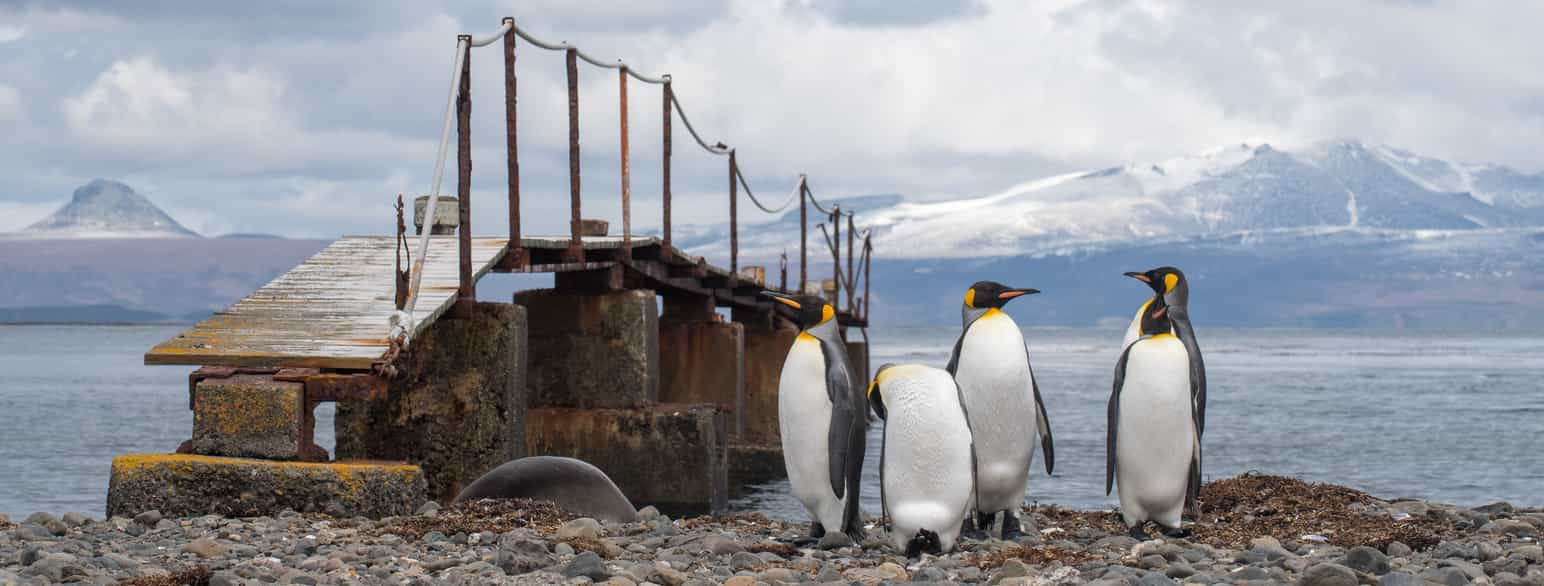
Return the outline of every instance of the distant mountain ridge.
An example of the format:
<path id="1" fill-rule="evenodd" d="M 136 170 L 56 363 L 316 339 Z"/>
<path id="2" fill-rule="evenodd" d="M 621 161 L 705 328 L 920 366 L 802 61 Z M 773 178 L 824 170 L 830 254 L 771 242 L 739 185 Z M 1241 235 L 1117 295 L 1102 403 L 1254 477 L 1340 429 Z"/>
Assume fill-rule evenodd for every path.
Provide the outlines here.
<path id="1" fill-rule="evenodd" d="M 1281 230 L 1320 233 L 1328 229 L 1377 231 L 1506 229 L 1544 226 L 1544 173 L 1531 175 L 1498 165 L 1456 163 L 1386 146 L 1371 146 L 1352 140 L 1322 142 L 1289 151 L 1266 144 L 1236 144 L 1166 161 L 1067 174 L 1025 182 L 992 195 L 944 201 L 869 200 L 846 208 L 856 210 L 859 229 L 874 228 L 875 248 L 888 258 L 961 258 L 1078 253 L 1158 239 L 1170 241 Z M 797 213 L 792 211 L 793 220 L 758 226 L 750 239 L 742 227 L 740 247 L 743 256 L 772 259 L 786 242 L 796 241 Z M 716 255 L 728 250 L 726 239 L 693 240 L 694 253 Z M 698 234 L 725 234 L 716 227 L 697 229 Z"/>
<path id="2" fill-rule="evenodd" d="M 147 199 L 122 182 L 98 178 L 76 189 L 69 202 L 47 217 L 27 227 L 13 236 L 40 238 L 200 238 L 198 234 L 184 227 Z"/>

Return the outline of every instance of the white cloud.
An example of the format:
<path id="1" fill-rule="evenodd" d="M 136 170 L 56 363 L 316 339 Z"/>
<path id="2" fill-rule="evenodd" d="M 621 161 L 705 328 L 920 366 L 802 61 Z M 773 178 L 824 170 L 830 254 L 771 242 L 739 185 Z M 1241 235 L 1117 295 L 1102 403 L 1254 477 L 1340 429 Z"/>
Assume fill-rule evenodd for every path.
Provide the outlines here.
<path id="1" fill-rule="evenodd" d="M 0 24 L 0 43 L 8 43 L 18 41 L 26 37 L 28 32 L 26 28 L 15 24 Z"/>
<path id="2" fill-rule="evenodd" d="M 14 88 L 0 82 L 0 122 L 22 119 L 26 114 L 26 105 L 20 93 Z"/>

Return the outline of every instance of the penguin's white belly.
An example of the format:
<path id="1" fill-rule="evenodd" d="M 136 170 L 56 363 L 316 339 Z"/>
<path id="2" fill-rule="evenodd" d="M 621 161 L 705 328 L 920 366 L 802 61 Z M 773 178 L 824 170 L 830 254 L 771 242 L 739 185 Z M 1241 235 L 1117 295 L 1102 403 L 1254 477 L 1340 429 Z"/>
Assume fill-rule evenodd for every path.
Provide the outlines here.
<path id="1" fill-rule="evenodd" d="M 801 334 L 789 351 L 779 381 L 779 420 L 785 465 L 793 494 L 827 531 L 841 531 L 845 500 L 836 498 L 830 482 L 828 440 L 832 407 L 826 388 L 826 366 L 819 342 L 812 337 Z"/>
<path id="2" fill-rule="evenodd" d="M 1124 381 L 1120 394 L 1116 455 L 1116 477 L 1122 512 L 1128 523 L 1152 519 L 1171 528 L 1178 527 L 1183 508 L 1191 463 L 1196 443 L 1189 384 L 1189 362 L 1183 343 L 1171 335 L 1154 339 L 1140 340 L 1129 350 Z"/>
<path id="3" fill-rule="evenodd" d="M 945 371 L 933 369 L 916 376 L 896 376 L 888 383 L 884 443 L 883 495 L 892 526 L 892 541 L 902 550 L 920 528 L 938 533 L 941 547 L 947 552 L 953 548 L 972 497 L 971 472 L 971 433 L 959 404 L 954 384 Z"/>
<path id="4" fill-rule="evenodd" d="M 1034 453 L 1038 419 L 1033 394 L 1029 362 L 1021 332 L 1011 318 L 996 312 L 978 319 L 969 329 L 962 344 L 956 374 L 975 442 L 977 459 L 978 507 L 981 512 L 1017 511 L 1022 502 Z"/>

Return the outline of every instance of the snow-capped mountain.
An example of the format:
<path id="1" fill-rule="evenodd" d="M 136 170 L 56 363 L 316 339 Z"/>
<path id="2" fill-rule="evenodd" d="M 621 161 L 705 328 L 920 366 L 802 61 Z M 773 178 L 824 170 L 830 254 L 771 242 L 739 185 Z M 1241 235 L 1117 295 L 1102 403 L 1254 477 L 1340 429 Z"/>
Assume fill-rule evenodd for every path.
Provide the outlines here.
<path id="1" fill-rule="evenodd" d="M 36 238 L 183 238 L 200 236 L 181 225 L 143 196 L 124 183 L 105 179 L 95 179 L 75 190 L 70 201 L 54 213 L 21 231 L 16 236 Z"/>
<path id="2" fill-rule="evenodd" d="M 1528 175 L 1502 166 L 1461 164 L 1353 141 L 1332 141 L 1288 151 L 1265 144 L 1236 144 L 1166 161 L 1067 174 L 1025 182 L 989 196 L 938 202 L 866 201 L 847 207 L 858 211 L 857 225 L 875 228 L 875 248 L 888 258 L 962 258 L 1069 253 L 1155 240 L 1168 241 L 1265 231 L 1350 231 L 1465 230 L 1544 226 L 1544 174 Z M 797 230 L 796 212 L 776 223 L 741 232 L 742 256 L 771 258 L 791 240 L 786 224 Z M 719 238 L 693 242 L 699 254 L 715 254 L 728 246 Z"/>

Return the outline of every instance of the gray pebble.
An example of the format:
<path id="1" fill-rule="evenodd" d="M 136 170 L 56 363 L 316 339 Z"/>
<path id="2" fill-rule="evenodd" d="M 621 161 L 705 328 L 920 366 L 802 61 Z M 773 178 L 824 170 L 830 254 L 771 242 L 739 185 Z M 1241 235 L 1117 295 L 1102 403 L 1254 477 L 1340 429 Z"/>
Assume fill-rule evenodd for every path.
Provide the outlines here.
<path id="1" fill-rule="evenodd" d="M 1356 586 L 1359 582 L 1355 572 L 1349 568 L 1338 564 L 1328 563 L 1320 563 L 1309 568 L 1302 576 L 1298 582 L 1299 586 Z"/>
<path id="2" fill-rule="evenodd" d="M 1383 575 L 1390 571 L 1390 562 L 1388 556 L 1371 547 L 1362 546 L 1351 549 L 1347 552 L 1341 563 L 1356 571 L 1378 575 Z"/>
<path id="3" fill-rule="evenodd" d="M 765 565 L 765 562 L 754 554 L 742 551 L 733 554 L 730 558 L 730 566 L 735 570 L 753 570 Z"/>
<path id="4" fill-rule="evenodd" d="M 134 520 L 141 525 L 148 527 L 155 527 L 163 518 L 162 513 L 157 510 L 152 510 L 143 512 L 135 516 Z"/>

